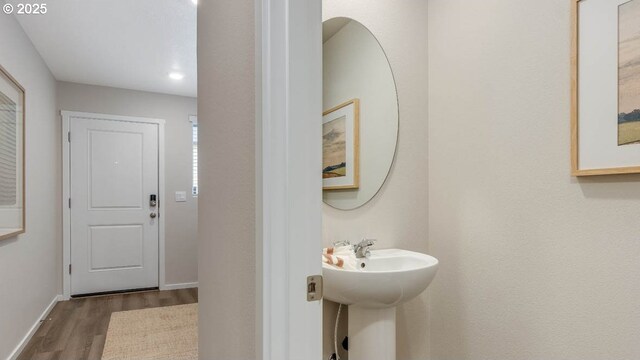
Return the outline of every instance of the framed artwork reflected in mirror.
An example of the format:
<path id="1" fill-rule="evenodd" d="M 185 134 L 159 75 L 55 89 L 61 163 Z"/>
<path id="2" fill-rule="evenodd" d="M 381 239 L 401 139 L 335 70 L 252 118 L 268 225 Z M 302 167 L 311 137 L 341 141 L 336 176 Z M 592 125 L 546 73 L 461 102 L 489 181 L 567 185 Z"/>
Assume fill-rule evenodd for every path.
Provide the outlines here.
<path id="1" fill-rule="evenodd" d="M 353 99 L 328 110 L 323 113 L 323 190 L 358 189 L 359 185 L 359 99 Z"/>

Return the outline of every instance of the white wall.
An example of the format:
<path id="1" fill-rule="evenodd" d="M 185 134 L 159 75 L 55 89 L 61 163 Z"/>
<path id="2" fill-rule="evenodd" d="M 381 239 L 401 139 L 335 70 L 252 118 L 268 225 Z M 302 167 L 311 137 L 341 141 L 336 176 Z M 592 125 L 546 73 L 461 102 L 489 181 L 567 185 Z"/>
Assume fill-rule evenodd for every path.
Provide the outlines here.
<path id="1" fill-rule="evenodd" d="M 570 1 L 491 0 L 475 1 L 429 0 L 429 252 L 441 260 L 441 268 L 430 289 L 431 360 L 496 359 L 577 359 L 619 360 L 640 358 L 640 221 L 640 176 L 619 176 L 576 180 L 570 176 L 569 113 Z"/>
<path id="2" fill-rule="evenodd" d="M 191 195 L 192 177 L 192 131 L 189 115 L 197 115 L 197 102 L 195 98 L 122 89 L 62 82 L 58 82 L 57 90 L 58 100 L 58 109 L 63 110 L 100 113 L 165 119 L 165 198 L 163 203 L 166 207 L 165 242 L 165 256 L 166 260 L 165 281 L 167 285 L 198 282 L 197 263 L 197 216 L 198 198 Z M 187 195 L 187 202 L 175 202 L 173 194 L 177 191 L 185 191 Z"/>
<path id="3" fill-rule="evenodd" d="M 256 334 L 256 310 L 259 305 L 256 301 L 256 181 L 255 52 L 254 0 L 234 0 L 230 1 L 200 1 L 198 7 L 198 88 L 199 138 L 208 140 L 199 144 L 200 187 L 199 208 L 199 355 L 201 359 L 257 359 Z"/>
<path id="4" fill-rule="evenodd" d="M 0 359 L 8 357 L 33 325 L 39 320 L 41 314 L 61 290 L 61 217 L 60 213 L 61 193 L 61 145 L 59 139 L 61 124 L 56 114 L 56 84 L 52 75 L 14 17 L 3 14 L 0 19 L 0 63 L 26 90 L 26 234 L 0 242 Z"/>
<path id="5" fill-rule="evenodd" d="M 400 117 L 399 139 L 396 159 L 388 179 L 381 191 L 373 200 L 361 208 L 350 211 L 341 211 L 323 205 L 323 236 L 325 246 L 330 245 L 335 239 L 357 241 L 365 236 L 378 239 L 377 248 L 397 247 L 427 253 L 427 128 L 427 2 L 422 0 L 382 0 L 373 2 L 365 0 L 323 0 L 323 20 L 343 16 L 355 19 L 368 28 L 378 40 L 388 56 L 398 90 Z M 410 302 L 398 307 L 397 314 L 398 359 L 424 359 L 427 355 L 427 293 Z M 335 307 L 325 302 L 324 320 L 325 334 L 332 333 L 335 316 Z M 325 355 L 329 351 L 331 338 L 325 335 Z M 341 320 L 346 321 L 346 314 Z"/>

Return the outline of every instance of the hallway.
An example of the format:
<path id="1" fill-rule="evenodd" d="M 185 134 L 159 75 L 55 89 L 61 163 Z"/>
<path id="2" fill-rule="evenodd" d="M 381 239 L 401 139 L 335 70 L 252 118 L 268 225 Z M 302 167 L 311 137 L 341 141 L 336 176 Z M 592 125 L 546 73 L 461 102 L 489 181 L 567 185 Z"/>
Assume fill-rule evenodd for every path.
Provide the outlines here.
<path id="1" fill-rule="evenodd" d="M 74 299 L 57 303 L 53 310 L 19 356 L 17 360 L 52 360 L 63 359 L 67 360 L 78 359 L 100 360 L 103 350 L 107 331 L 111 314 L 115 312 L 196 303 L 198 299 L 198 292 L 197 288 L 166 291 L 151 291 L 91 297 Z"/>

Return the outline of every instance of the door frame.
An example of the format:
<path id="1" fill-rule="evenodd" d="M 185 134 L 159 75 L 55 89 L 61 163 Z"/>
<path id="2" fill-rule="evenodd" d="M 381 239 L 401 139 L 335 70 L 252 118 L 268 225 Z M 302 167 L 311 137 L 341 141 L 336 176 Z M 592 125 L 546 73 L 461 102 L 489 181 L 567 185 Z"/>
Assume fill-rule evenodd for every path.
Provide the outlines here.
<path id="1" fill-rule="evenodd" d="M 257 355 L 260 360 L 293 359 L 321 360 L 322 356 L 322 301 L 306 302 L 306 276 L 321 274 L 322 229 L 321 128 L 322 100 L 322 13 L 321 0 L 292 1 L 288 0 L 255 0 L 256 42 L 256 217 L 257 321 L 256 332 Z"/>
<path id="2" fill-rule="evenodd" d="M 71 211 L 68 205 L 70 194 L 70 169 L 70 144 L 69 140 L 70 118 L 75 117 L 82 118 L 152 124 L 158 125 L 158 182 L 159 195 L 158 208 L 159 218 L 158 261 L 158 281 L 160 290 L 165 290 L 166 286 L 165 281 L 165 209 L 164 205 L 165 197 L 165 120 L 139 117 L 114 115 L 63 110 L 60 112 L 62 121 L 62 132 L 61 136 L 62 146 L 63 192 L 61 203 L 63 218 L 63 254 L 62 258 L 63 300 L 69 300 L 71 296 L 71 276 L 68 270 L 71 262 Z"/>

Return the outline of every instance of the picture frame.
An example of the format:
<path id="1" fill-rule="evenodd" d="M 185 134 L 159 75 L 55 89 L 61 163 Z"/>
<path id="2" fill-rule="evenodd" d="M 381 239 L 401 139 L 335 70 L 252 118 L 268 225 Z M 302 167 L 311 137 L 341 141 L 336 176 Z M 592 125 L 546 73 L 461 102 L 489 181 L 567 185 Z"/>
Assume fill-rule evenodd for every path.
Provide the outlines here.
<path id="1" fill-rule="evenodd" d="M 640 33 L 640 4 L 640 0 L 570 0 L 572 17 L 571 54 L 571 174 L 576 177 L 640 173 L 640 116 L 632 125 L 629 114 L 640 112 L 640 91 L 630 91 L 630 89 L 640 89 L 640 66 L 632 68 L 628 66 L 633 58 L 640 63 L 640 38 L 636 41 L 627 41 Z M 630 94 L 638 97 L 630 102 Z"/>
<path id="2" fill-rule="evenodd" d="M 26 97 L 25 90 L 22 86 L 4 67 L 0 66 L 0 126 L 0 142 L 7 144 L 15 142 L 13 147 L 4 146 L 0 150 L 0 160 L 5 171 L 15 165 L 15 171 L 0 174 L 0 184 L 2 188 L 0 192 L 0 240 L 9 239 L 26 232 L 26 198 L 25 194 L 26 180 L 25 162 L 26 122 Z"/>
<path id="3" fill-rule="evenodd" d="M 359 126 L 360 108 L 359 99 L 352 99 L 323 112 L 323 166 L 322 170 L 323 182 L 323 190 L 341 190 L 358 189 L 360 180 L 359 167 Z"/>

